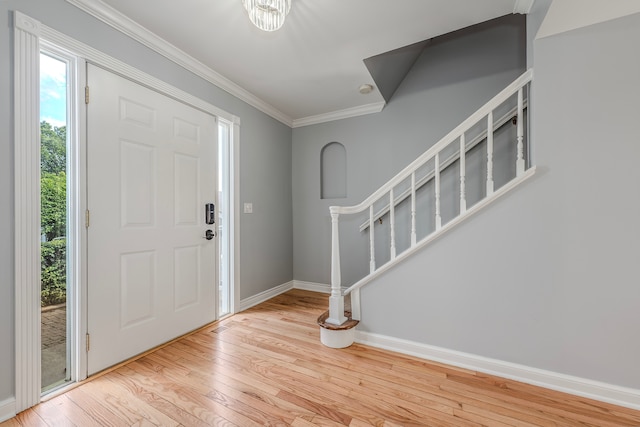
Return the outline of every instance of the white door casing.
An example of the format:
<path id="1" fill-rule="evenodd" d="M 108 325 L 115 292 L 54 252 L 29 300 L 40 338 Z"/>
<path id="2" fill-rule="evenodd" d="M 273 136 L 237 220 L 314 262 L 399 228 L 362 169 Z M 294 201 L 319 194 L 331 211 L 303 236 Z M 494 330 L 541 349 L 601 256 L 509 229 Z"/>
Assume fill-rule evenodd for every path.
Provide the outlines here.
<path id="1" fill-rule="evenodd" d="M 88 234 L 88 332 L 91 337 L 87 371 L 92 374 L 215 320 L 216 316 L 217 241 L 204 239 L 206 229 L 216 230 L 216 225 L 205 225 L 205 203 L 216 203 L 217 129 L 215 117 L 95 66 L 88 65 L 88 82 L 90 97 L 87 113 L 87 203 L 90 215 Z"/>
<path id="2" fill-rule="evenodd" d="M 15 153 L 14 165 L 15 185 L 15 294 L 15 405 L 4 405 L 8 412 L 14 414 L 38 403 L 41 395 L 40 372 L 40 352 L 32 350 L 40 347 L 40 282 L 32 279 L 40 272 L 40 220 L 34 216 L 40 205 L 39 191 L 24 190 L 39 184 L 40 160 L 38 153 L 39 141 L 34 135 L 39 135 L 39 84 L 38 61 L 41 41 L 60 48 L 69 54 L 106 68 L 219 118 L 232 125 L 233 130 L 230 153 L 231 180 L 229 213 L 231 244 L 229 257 L 231 265 L 232 311 L 239 306 L 240 256 L 239 231 L 238 226 L 240 217 L 237 194 L 239 187 L 240 132 L 241 124 L 240 118 L 205 101 L 156 78 L 52 28 L 28 16 L 16 11 L 14 15 L 14 52 L 20 59 L 14 63 L 15 88 L 13 92 L 15 117 L 14 123 L 15 133 Z M 85 334 L 87 326 L 87 261 L 86 230 L 82 226 L 76 244 L 79 269 L 77 279 L 77 321 L 79 349 L 85 347 Z M 79 211 L 75 213 L 79 222 L 83 222 L 86 203 L 86 112 L 83 108 L 77 110 L 78 118 L 77 126 L 79 150 L 77 191 Z M 78 351 L 75 379 L 80 381 L 87 376 L 87 351 Z M 85 67 L 78 67 L 78 84 L 84 86 L 85 81 Z M 78 97 L 78 106 L 84 102 L 84 94 Z"/>

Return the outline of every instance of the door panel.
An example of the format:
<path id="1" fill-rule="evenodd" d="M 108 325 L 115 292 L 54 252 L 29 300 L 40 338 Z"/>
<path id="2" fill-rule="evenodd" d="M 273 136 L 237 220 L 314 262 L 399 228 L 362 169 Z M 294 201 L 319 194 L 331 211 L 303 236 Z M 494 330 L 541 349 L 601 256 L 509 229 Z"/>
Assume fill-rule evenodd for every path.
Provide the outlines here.
<path id="1" fill-rule="evenodd" d="M 89 66 L 87 75 L 92 98 L 87 110 L 88 124 L 88 205 L 90 212 L 90 226 L 88 230 L 88 330 L 92 343 L 88 356 L 88 372 L 92 374 L 212 321 L 216 317 L 215 291 L 218 257 L 216 240 L 204 240 L 205 232 L 216 225 L 205 225 L 205 203 L 216 203 L 217 175 L 217 125 L 214 117 L 95 66 Z"/>

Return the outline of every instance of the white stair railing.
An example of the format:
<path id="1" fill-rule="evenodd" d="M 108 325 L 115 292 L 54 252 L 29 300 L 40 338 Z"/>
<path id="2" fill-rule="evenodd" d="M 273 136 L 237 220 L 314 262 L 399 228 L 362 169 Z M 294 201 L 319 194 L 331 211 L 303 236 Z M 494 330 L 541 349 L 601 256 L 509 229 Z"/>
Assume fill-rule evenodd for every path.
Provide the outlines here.
<path id="1" fill-rule="evenodd" d="M 328 324 L 342 325 L 347 319 L 344 314 L 344 296 L 357 290 L 369 281 L 458 223 L 533 174 L 535 167 L 525 171 L 524 146 L 524 117 L 526 105 L 523 93 L 532 80 L 533 71 L 529 70 L 522 75 L 404 169 L 359 204 L 347 207 L 331 206 L 330 211 L 332 221 L 331 290 Z M 369 219 L 359 229 L 369 229 L 369 274 L 344 291 L 341 286 L 339 219 L 340 215 L 351 215 L 360 213 L 369 210 Z M 517 121 L 516 136 L 516 177 L 495 191 L 493 171 L 494 131 L 507 121 L 506 117 L 514 117 L 514 112 Z M 468 210 L 467 205 L 466 182 L 466 153 L 482 140 L 486 140 L 487 150 L 486 196 Z M 457 217 L 443 225 L 441 207 L 441 171 L 455 161 L 459 162 L 460 167 L 459 180 L 459 212 Z M 416 190 L 430 180 L 434 181 L 434 198 L 435 204 L 434 231 L 417 242 L 416 221 Z M 396 241 L 396 205 L 410 196 L 410 247 L 401 254 L 397 254 Z M 374 223 L 376 219 L 388 213 L 389 219 L 390 260 L 376 268 Z M 494 122 L 494 111 L 508 102 L 511 97 L 517 93 L 517 104 L 516 111 L 511 110 Z M 416 172 L 430 161 L 434 161 L 433 172 L 419 180 L 416 179 Z M 486 119 L 486 129 L 466 142 L 466 133 Z M 352 297 L 352 306 L 355 300 L 357 308 L 353 307 L 354 318 L 359 319 L 359 296 L 356 292 Z M 410 179 L 410 188 L 401 192 L 395 198 L 396 190 L 406 179 Z M 449 147 L 455 147 L 456 153 L 441 161 L 441 155 Z M 381 210 L 375 211 L 373 206 L 384 198 L 389 200 Z"/>

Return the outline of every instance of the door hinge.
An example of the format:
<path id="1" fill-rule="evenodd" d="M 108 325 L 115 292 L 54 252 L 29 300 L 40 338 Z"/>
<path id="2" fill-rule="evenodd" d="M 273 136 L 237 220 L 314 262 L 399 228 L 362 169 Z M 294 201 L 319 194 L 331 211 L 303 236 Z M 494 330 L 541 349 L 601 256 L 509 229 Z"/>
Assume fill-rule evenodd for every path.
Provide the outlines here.
<path id="1" fill-rule="evenodd" d="M 88 332 L 86 335 L 86 351 L 89 352 L 90 350 L 90 335 Z"/>
<path id="2" fill-rule="evenodd" d="M 85 227 L 88 228 L 89 228 L 90 224 L 90 211 L 87 209 L 85 213 Z"/>
<path id="3" fill-rule="evenodd" d="M 85 104 L 89 104 L 90 98 L 90 93 L 89 86 L 85 86 Z"/>

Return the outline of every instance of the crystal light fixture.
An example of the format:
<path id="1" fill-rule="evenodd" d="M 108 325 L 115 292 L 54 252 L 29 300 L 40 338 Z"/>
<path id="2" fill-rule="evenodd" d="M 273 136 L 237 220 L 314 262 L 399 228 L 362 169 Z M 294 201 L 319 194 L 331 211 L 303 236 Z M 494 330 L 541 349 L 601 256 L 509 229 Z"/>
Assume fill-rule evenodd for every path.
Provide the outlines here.
<path id="1" fill-rule="evenodd" d="M 251 21 L 255 26 L 264 31 L 274 31 L 279 29 L 283 24 L 291 6 L 291 0 L 242 0 Z"/>

